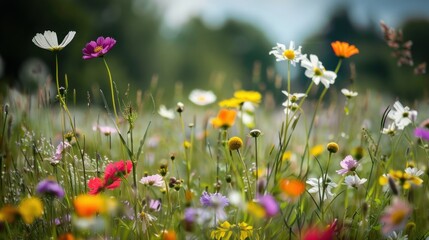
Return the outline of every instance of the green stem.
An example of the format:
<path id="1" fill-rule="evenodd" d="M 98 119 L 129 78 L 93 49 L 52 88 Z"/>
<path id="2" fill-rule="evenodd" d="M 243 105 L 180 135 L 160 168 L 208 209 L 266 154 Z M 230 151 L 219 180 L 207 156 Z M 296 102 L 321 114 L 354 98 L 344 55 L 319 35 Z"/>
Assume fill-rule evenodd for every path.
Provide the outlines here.
<path id="1" fill-rule="evenodd" d="M 288 62 L 287 67 L 287 84 L 288 94 L 291 94 L 291 85 L 290 81 L 291 83 L 290 72 L 290 63 L 291 65 L 290 61 L 286 61 Z"/>
<path id="2" fill-rule="evenodd" d="M 58 97 L 61 98 L 59 86 L 59 77 L 58 62 L 58 56 L 59 55 L 55 54 L 55 64 L 56 76 L 55 74 L 56 78 L 56 84 Z"/>
<path id="3" fill-rule="evenodd" d="M 102 58 L 106 68 L 108 75 L 110 84 L 111 94 L 113 108 L 116 120 L 117 124 L 118 122 L 118 117 L 116 109 L 114 93 L 113 82 L 110 70 L 106 60 L 104 56 Z"/>
<path id="4" fill-rule="evenodd" d="M 258 194 L 258 180 L 259 176 L 258 165 L 258 150 L 257 137 L 255 137 L 255 159 L 256 175 L 256 186 L 255 190 L 256 188 L 255 194 Z"/>

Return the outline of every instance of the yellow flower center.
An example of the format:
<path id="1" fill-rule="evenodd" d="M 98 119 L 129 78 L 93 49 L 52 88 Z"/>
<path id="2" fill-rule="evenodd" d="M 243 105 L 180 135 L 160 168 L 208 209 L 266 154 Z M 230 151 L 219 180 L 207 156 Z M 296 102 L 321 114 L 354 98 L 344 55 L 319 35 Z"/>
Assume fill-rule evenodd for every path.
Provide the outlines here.
<path id="1" fill-rule="evenodd" d="M 314 74 L 317 76 L 322 76 L 323 74 L 323 70 L 319 68 L 315 67 L 317 68 L 314 68 Z"/>
<path id="2" fill-rule="evenodd" d="M 206 97 L 202 95 L 201 95 L 197 97 L 198 101 L 203 102 L 206 100 Z"/>
<path id="3" fill-rule="evenodd" d="M 101 46 L 96 46 L 98 47 L 94 48 L 94 52 L 97 53 L 101 51 L 102 49 L 103 51 L 103 47 Z"/>
<path id="4" fill-rule="evenodd" d="M 398 210 L 394 212 L 391 216 L 391 222 L 395 225 L 397 225 L 401 223 L 406 216 L 406 212 L 401 210 Z"/>
<path id="5" fill-rule="evenodd" d="M 283 56 L 287 58 L 289 60 L 293 60 L 295 58 L 295 54 L 293 50 L 288 49 L 287 51 L 286 49 L 283 53 Z"/>

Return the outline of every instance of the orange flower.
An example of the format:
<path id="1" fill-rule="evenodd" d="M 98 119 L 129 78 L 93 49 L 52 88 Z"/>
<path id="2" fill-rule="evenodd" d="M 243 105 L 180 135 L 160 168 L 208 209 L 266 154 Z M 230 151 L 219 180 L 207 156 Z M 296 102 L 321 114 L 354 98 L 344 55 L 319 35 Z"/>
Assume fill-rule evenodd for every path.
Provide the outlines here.
<path id="1" fill-rule="evenodd" d="M 102 213 L 105 211 L 106 207 L 106 202 L 104 197 L 100 195 L 91 195 L 84 194 L 77 196 L 74 200 L 74 205 L 76 214 L 80 217 L 91 217 L 98 213 Z"/>
<path id="2" fill-rule="evenodd" d="M 212 121 L 211 122 L 214 127 L 219 128 L 224 128 L 226 129 L 230 127 L 234 124 L 236 116 L 236 112 L 235 110 L 225 109 L 221 109 L 218 114 L 216 118 L 212 119 Z"/>
<path id="3" fill-rule="evenodd" d="M 355 45 L 350 45 L 350 44 L 346 42 L 334 41 L 336 42 L 332 42 L 331 45 L 336 56 L 342 58 L 347 58 L 351 57 L 351 56 L 359 53 L 359 49 L 354 46 Z"/>
<path id="4" fill-rule="evenodd" d="M 177 238 L 176 234 L 174 230 L 170 230 L 166 231 L 167 230 L 163 231 L 162 236 L 162 240 L 176 240 Z"/>
<path id="5" fill-rule="evenodd" d="M 302 181 L 295 179 L 282 179 L 280 182 L 280 188 L 284 194 L 288 197 L 295 198 L 299 197 L 305 190 L 305 183 L 302 182 Z"/>

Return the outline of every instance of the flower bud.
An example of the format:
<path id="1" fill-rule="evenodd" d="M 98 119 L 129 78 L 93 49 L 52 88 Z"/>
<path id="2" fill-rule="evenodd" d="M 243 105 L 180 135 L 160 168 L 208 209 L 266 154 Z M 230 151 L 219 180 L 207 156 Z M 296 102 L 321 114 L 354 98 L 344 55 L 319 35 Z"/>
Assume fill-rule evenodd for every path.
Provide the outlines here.
<path id="1" fill-rule="evenodd" d="M 327 149 L 330 153 L 334 153 L 338 152 L 339 148 L 339 145 L 338 144 L 334 142 L 331 142 L 327 144 Z"/>
<path id="2" fill-rule="evenodd" d="M 236 150 L 237 150 L 242 147 L 243 143 L 244 142 L 240 139 L 242 138 L 237 137 L 233 137 L 231 138 L 230 138 L 228 142 L 228 146 L 231 151 Z"/>

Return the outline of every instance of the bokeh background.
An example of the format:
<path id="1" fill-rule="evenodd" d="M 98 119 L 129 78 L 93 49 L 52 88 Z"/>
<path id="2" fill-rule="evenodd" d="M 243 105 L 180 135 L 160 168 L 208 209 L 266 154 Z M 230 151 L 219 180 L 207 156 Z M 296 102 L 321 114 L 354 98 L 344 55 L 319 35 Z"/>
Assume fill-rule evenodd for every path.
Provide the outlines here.
<path id="1" fill-rule="evenodd" d="M 358 1 L 328 0 L 321 1 L 311 0 L 238 0 L 234 1 L 220 0 L 88 0 L 45 0 L 35 1 L 17 0 L 0 2 L 0 84 L 2 97 L 11 88 L 30 94 L 51 80 L 54 73 L 54 55 L 50 52 L 36 47 L 31 41 L 33 35 L 49 30 L 56 31 L 60 40 L 71 30 L 77 31 L 75 39 L 59 53 L 61 83 L 66 73 L 70 90 L 75 90 L 78 103 L 86 103 L 88 93 L 97 99 L 98 89 L 109 90 L 106 72 L 101 59 L 83 60 L 81 52 L 86 43 L 100 36 L 111 36 L 117 40 L 117 44 L 108 54 L 107 59 L 119 91 L 123 94 L 129 89 L 130 94 L 135 94 L 136 90 L 162 89 L 161 94 L 166 101 L 177 101 L 171 93 L 180 89 L 184 96 L 194 88 L 213 89 L 220 98 L 230 96 L 235 89 L 257 90 L 270 94 L 275 99 L 285 98 L 278 89 L 285 85 L 286 65 L 275 61 L 268 53 L 277 42 L 288 45 L 291 40 L 302 46 L 303 53 L 318 55 L 327 69 L 334 70 L 337 60 L 330 47 L 330 43 L 335 40 L 346 41 L 356 45 L 361 53 L 346 62 L 334 88 L 339 89 L 350 85 L 350 79 L 354 80 L 354 87 L 360 91 L 370 89 L 411 101 L 427 97 L 429 93 L 429 78 L 427 74 L 416 75 L 412 73 L 415 66 L 429 60 L 429 1 L 425 0 L 362 0 Z M 412 51 L 415 65 L 398 67 L 396 59 L 392 57 L 392 51 L 385 42 L 379 24 L 381 20 L 391 27 L 403 30 L 404 40 L 413 40 Z M 294 90 L 299 91 L 309 84 L 301 68 L 292 69 Z M 350 71 L 349 63 L 354 64 L 356 72 Z"/>

